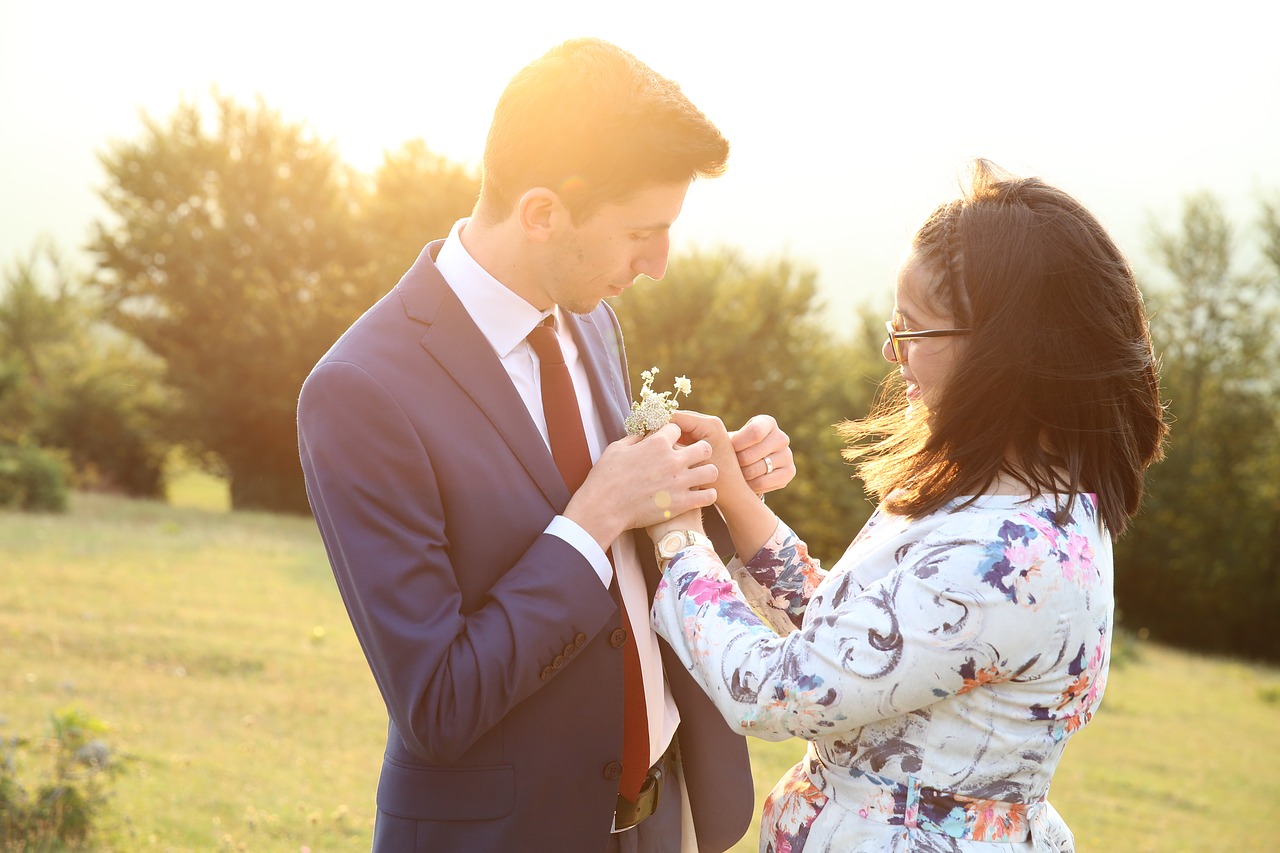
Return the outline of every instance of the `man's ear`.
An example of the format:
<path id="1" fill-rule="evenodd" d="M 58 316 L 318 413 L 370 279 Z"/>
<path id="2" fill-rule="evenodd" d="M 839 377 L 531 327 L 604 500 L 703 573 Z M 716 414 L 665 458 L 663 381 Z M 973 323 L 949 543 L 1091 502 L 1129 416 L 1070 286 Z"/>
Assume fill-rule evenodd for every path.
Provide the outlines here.
<path id="1" fill-rule="evenodd" d="M 537 242 L 548 242 L 556 230 L 569 222 L 569 214 L 558 194 L 544 187 L 534 187 L 525 192 L 518 201 L 516 208 L 517 219 L 523 231 L 530 240 Z"/>

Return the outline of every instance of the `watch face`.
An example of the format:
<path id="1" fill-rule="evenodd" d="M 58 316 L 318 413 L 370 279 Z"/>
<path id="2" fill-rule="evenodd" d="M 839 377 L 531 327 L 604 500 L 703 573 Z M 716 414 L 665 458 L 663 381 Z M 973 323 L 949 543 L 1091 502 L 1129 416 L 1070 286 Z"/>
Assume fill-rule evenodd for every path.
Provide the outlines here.
<path id="1" fill-rule="evenodd" d="M 670 531 L 661 538 L 659 546 L 659 549 L 663 557 L 668 558 L 672 557 L 677 552 L 687 544 L 687 538 L 682 531 Z"/>

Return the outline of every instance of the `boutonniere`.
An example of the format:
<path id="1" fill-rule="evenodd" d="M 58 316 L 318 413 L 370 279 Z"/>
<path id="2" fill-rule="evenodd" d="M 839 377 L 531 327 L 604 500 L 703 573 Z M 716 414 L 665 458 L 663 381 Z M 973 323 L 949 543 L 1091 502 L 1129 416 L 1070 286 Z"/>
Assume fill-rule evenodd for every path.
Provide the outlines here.
<path id="1" fill-rule="evenodd" d="M 643 383 L 639 400 L 633 401 L 630 414 L 625 421 L 625 428 L 628 434 L 642 436 L 659 429 L 670 421 L 673 412 L 678 409 L 677 396 L 681 394 L 688 396 L 691 392 L 691 382 L 685 375 L 675 378 L 673 391 L 661 392 L 653 392 L 652 387 L 653 379 L 660 371 L 656 366 L 641 373 Z"/>

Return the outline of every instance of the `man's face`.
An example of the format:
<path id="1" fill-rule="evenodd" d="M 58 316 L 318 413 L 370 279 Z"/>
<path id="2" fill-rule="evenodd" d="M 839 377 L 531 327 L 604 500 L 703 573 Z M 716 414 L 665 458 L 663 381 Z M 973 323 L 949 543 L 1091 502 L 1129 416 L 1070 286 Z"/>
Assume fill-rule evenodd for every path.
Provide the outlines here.
<path id="1" fill-rule="evenodd" d="M 669 250 L 669 230 L 681 211 L 689 183 L 651 186 L 621 202 L 605 204 L 578 225 L 570 223 L 556 235 L 550 265 L 542 285 L 553 302 L 571 313 L 584 314 L 594 310 L 604 298 L 618 296 L 642 274 L 657 281 L 665 274 Z"/>

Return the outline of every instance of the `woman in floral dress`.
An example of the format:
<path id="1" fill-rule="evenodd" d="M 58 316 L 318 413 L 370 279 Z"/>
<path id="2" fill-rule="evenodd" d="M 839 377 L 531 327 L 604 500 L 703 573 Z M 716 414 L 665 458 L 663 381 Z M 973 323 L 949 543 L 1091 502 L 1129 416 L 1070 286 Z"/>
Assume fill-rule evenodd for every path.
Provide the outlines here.
<path id="1" fill-rule="evenodd" d="M 716 497 L 743 562 L 724 566 L 702 537 L 700 516 L 682 516 L 651 530 L 665 569 L 651 612 L 656 626 L 733 726 L 744 734 L 771 740 L 800 737 L 810 742 L 806 755 L 775 787 L 763 808 L 761 851 L 1071 851 L 1072 835 L 1046 798 L 1066 741 L 1095 714 L 1106 683 L 1113 623 L 1112 542 L 1138 508 L 1145 468 L 1159 457 L 1166 428 L 1142 300 L 1126 261 L 1094 217 L 1074 199 L 1037 179 L 1016 179 L 979 160 L 967 193 L 937 209 L 916 235 L 898 276 L 894 315 L 883 350 L 902 376 L 869 419 L 843 426 L 859 475 L 881 504 L 841 558 L 826 570 L 753 493 L 771 473 L 770 459 L 735 458 L 731 438 L 717 419 L 691 413 L 675 414 L 688 440 L 710 440 L 720 474 Z"/>

